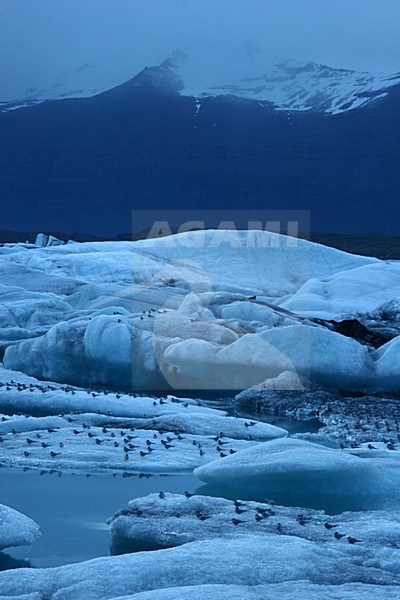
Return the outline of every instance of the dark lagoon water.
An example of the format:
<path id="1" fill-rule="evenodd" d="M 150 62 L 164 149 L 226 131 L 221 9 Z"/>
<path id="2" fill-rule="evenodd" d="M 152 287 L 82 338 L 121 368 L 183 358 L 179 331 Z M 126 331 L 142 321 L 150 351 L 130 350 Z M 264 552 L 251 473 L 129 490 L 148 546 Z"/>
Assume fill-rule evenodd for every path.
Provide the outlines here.
<path id="1" fill-rule="evenodd" d="M 39 471 L 24 471 L 20 469 L 4 469 L 0 470 L 0 502 L 12 507 L 30 517 L 40 525 L 43 535 L 32 545 L 4 550 L 7 555 L 19 560 L 28 559 L 33 567 L 52 567 L 85 560 L 109 554 L 110 535 L 105 521 L 116 511 L 125 507 L 131 499 L 162 491 L 177 493 L 196 490 L 200 482 L 193 475 L 165 476 L 125 476 L 121 473 L 87 477 L 83 474 L 45 474 L 41 476 Z M 9 559 L 3 556 L 0 565 Z"/>

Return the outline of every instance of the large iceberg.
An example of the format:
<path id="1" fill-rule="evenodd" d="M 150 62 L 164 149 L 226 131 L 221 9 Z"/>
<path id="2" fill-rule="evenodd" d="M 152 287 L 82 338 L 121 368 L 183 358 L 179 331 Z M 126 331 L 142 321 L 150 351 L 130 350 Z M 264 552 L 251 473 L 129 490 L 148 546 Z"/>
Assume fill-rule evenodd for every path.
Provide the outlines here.
<path id="1" fill-rule="evenodd" d="M 198 231 L 164 238 L 130 242 L 90 243 L 43 247 L 28 245 L 6 245 L 0 248 L 0 291 L 5 299 L 0 315 L 5 366 L 40 378 L 84 386 L 125 387 L 140 389 L 203 388 L 214 389 L 244 389 L 288 370 L 301 377 L 306 376 L 319 383 L 357 390 L 371 389 L 390 390 L 397 386 L 398 352 L 396 344 L 376 350 L 366 341 L 347 337 L 324 319 L 337 320 L 375 311 L 399 296 L 399 263 L 351 255 L 316 244 L 262 231 Z M 10 280 L 19 287 L 8 288 Z"/>

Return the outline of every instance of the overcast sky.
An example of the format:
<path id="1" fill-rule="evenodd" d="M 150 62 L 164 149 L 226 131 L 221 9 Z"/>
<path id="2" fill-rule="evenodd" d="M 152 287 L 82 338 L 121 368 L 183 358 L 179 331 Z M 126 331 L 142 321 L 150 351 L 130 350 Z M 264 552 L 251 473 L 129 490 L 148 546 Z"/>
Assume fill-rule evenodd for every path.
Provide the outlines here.
<path id="1" fill-rule="evenodd" d="M 158 64 L 179 47 L 190 53 L 191 46 L 214 41 L 218 43 L 239 43 L 250 40 L 255 42 L 268 56 L 311 60 L 338 67 L 387 72 L 400 71 L 400 0 L 0 0 L 0 101 L 21 96 L 27 88 L 49 85 L 64 73 L 69 73 L 87 63 L 93 63 L 106 71 L 118 73 L 120 78 L 130 78 L 146 65 Z"/>

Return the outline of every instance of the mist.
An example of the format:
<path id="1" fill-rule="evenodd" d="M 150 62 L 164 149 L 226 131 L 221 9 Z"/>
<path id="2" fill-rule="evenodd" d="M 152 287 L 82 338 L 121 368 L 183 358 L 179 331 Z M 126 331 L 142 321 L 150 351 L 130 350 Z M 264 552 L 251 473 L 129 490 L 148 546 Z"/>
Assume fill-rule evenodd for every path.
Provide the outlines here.
<path id="1" fill-rule="evenodd" d="M 222 49 L 234 58 L 236 46 L 252 48 L 265 54 L 266 59 L 277 57 L 316 61 L 334 67 L 390 73 L 400 71 L 400 38 L 398 34 L 400 3 L 395 0 L 259 0 L 19 0 L 0 0 L 0 100 L 7 100 L 22 96 L 31 88 L 54 85 L 58 78 L 82 68 L 96 67 L 109 75 L 110 85 L 128 79 L 147 66 L 159 64 L 178 47 L 187 53 L 201 51 L 202 47 Z"/>

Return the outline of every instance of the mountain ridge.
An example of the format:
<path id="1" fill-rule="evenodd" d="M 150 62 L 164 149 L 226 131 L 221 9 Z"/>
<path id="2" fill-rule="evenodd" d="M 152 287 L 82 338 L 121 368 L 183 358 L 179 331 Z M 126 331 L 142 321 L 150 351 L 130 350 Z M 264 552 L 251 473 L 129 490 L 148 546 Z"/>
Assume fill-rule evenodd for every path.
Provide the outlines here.
<path id="1" fill-rule="evenodd" d="M 0 214 L 3 230 L 83 231 L 91 234 L 112 235 L 131 230 L 132 210 L 192 210 L 195 216 L 197 209 L 240 210 L 309 210 L 311 219 L 311 231 L 346 233 L 399 233 L 400 209 L 397 199 L 400 194 L 400 85 L 379 102 L 372 102 L 365 108 L 329 115 L 311 112 L 290 113 L 266 109 L 256 102 L 226 97 L 211 97 L 202 99 L 200 111 L 196 99 L 143 86 L 122 85 L 94 97 L 41 103 L 32 107 L 0 114 Z"/>
<path id="2" fill-rule="evenodd" d="M 95 65 L 86 64 L 77 69 L 70 77 L 43 90 L 34 90 L 29 94 L 16 100 L 0 103 L 0 111 L 4 112 L 30 106 L 50 100 L 92 97 L 123 85 L 149 87 L 167 93 L 174 93 L 202 100 L 208 97 L 230 96 L 258 102 L 276 110 L 300 112 L 318 112 L 326 114 L 336 114 L 368 105 L 371 101 L 385 97 L 400 81 L 400 72 L 387 75 L 331 67 L 310 61 L 282 60 L 266 60 L 263 53 L 252 48 L 243 56 L 235 57 L 216 54 L 215 61 L 212 54 L 195 53 L 193 58 L 181 50 L 177 50 L 165 60 L 154 66 L 146 66 L 133 77 L 117 84 L 107 84 L 102 73 L 103 81 L 89 84 L 91 70 Z"/>

